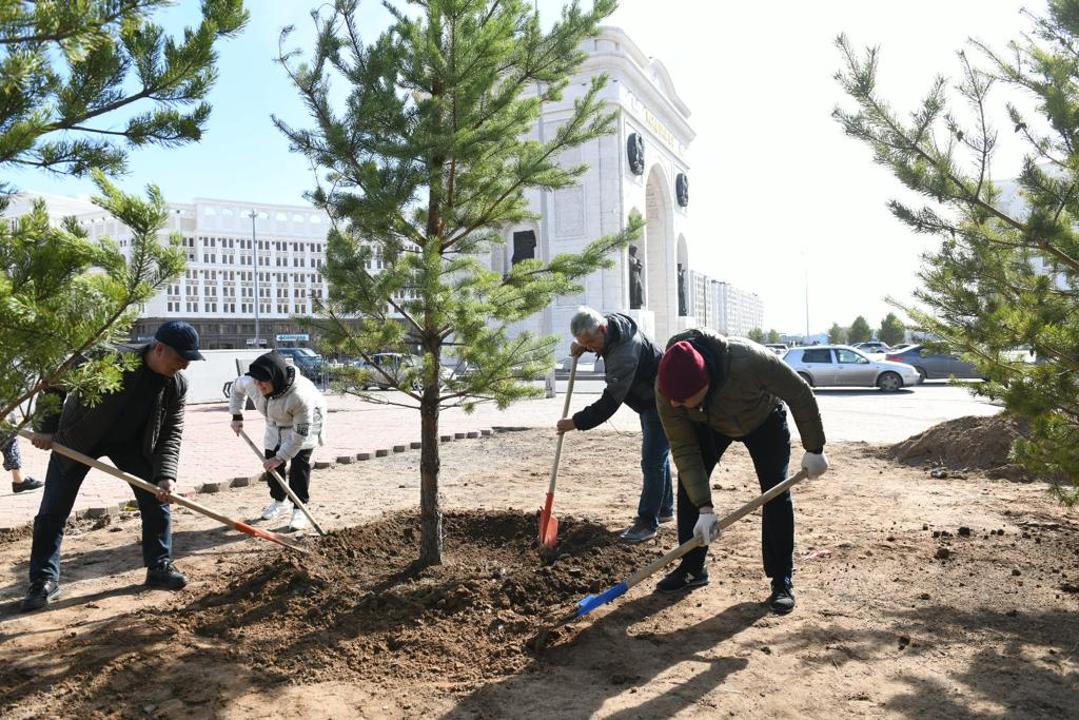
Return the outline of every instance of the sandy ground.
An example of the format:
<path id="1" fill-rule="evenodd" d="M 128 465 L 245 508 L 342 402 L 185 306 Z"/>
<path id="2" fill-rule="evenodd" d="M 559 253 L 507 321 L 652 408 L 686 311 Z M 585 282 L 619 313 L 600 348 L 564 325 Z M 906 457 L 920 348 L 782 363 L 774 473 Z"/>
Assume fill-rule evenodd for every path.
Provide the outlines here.
<path id="1" fill-rule="evenodd" d="M 537 560 L 524 539 L 545 491 L 554 438 L 540 430 L 447 445 L 442 455 L 445 505 L 483 521 L 463 535 L 451 521 L 446 566 L 417 573 L 408 570 L 411 530 L 399 514 L 418 502 L 418 451 L 318 473 L 312 508 L 330 529 L 358 526 L 317 542 L 311 561 L 293 559 L 276 546 L 229 531 L 186 511 L 176 514 L 175 557 L 192 582 L 179 594 L 143 590 L 136 515 L 99 528 L 81 524 L 64 541 L 64 598 L 47 611 L 25 616 L 15 611 L 24 588 L 30 540 L 17 534 L 0 537 L 0 717 L 267 718 L 271 717 L 622 718 L 694 717 L 827 718 L 1076 718 L 1079 705 L 1079 516 L 1058 506 L 1042 484 L 991 480 L 977 474 L 944 479 L 884 460 L 878 446 L 830 444 L 831 472 L 797 488 L 796 611 L 781 618 L 761 607 L 768 588 L 760 567 L 759 515 L 750 516 L 728 531 L 710 552 L 711 585 L 681 597 L 655 595 L 653 579 L 565 630 L 540 654 L 527 646 L 541 619 L 540 601 L 574 599 L 676 544 L 673 529 L 666 525 L 656 541 L 627 550 L 600 537 L 629 523 L 638 495 L 639 434 L 598 432 L 573 434 L 566 442 L 555 512 L 581 527 L 601 526 L 550 569 Z M 748 455 L 736 444 L 712 478 L 716 507 L 733 510 L 758 492 Z M 200 499 L 222 512 L 252 518 L 266 501 L 265 488 L 246 488 Z"/>

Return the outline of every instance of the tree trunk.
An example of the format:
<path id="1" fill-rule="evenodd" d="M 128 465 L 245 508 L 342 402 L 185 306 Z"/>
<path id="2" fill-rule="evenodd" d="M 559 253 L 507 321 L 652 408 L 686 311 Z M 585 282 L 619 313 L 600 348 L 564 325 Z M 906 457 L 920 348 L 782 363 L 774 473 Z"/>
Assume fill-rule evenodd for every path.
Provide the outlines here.
<path id="1" fill-rule="evenodd" d="M 419 560 L 422 565 L 436 565 L 442 563 L 443 540 L 442 535 L 442 518 L 438 485 L 440 469 L 439 414 L 438 396 L 440 391 L 437 376 L 433 382 L 427 377 L 421 401 L 421 461 L 420 465 L 421 481 L 421 547 Z M 436 352 L 436 368 L 438 358 Z"/>

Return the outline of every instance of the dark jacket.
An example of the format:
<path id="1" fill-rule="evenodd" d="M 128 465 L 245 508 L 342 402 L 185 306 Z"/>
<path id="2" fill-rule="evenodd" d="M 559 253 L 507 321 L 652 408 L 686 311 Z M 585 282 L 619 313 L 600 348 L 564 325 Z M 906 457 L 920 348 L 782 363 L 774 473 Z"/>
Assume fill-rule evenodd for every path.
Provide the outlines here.
<path id="1" fill-rule="evenodd" d="M 107 394 L 93 407 L 86 406 L 77 394 L 67 396 L 61 413 L 42 418 L 38 427 L 39 432 L 54 433 L 54 441 L 83 453 L 89 453 L 96 450 L 114 422 L 134 400 L 132 393 L 139 385 L 141 374 L 154 372 L 146 365 L 144 358 L 149 346 L 141 346 L 121 351 L 140 354 L 137 368 L 123 374 L 120 388 L 115 392 Z M 156 483 L 163 479 L 177 479 L 181 438 L 183 427 L 187 385 L 186 380 L 180 372 L 167 380 L 154 399 L 141 444 L 142 455 L 152 464 L 152 482 Z M 67 393 L 53 390 L 62 400 Z"/>
<path id="2" fill-rule="evenodd" d="M 656 386 L 656 403 L 679 475 L 691 501 L 699 507 L 710 503 L 710 489 L 696 427 L 702 424 L 723 435 L 735 439 L 744 437 L 760 426 L 781 400 L 786 402 L 798 427 L 803 445 L 808 451 L 820 452 L 826 443 L 818 406 L 812 391 L 805 381 L 773 352 L 749 340 L 725 337 L 707 329 L 693 329 L 673 336 L 666 347 L 687 339 L 704 356 L 710 378 L 708 393 L 699 408 L 674 407 Z"/>
<path id="3" fill-rule="evenodd" d="M 574 426 L 579 430 L 587 430 L 598 426 L 614 415 L 623 402 L 637 413 L 656 407 L 654 386 L 659 363 L 662 353 L 656 344 L 641 331 L 633 319 L 618 313 L 606 315 L 607 331 L 604 346 L 599 355 L 604 359 L 606 387 L 599 400 L 573 415 Z"/>

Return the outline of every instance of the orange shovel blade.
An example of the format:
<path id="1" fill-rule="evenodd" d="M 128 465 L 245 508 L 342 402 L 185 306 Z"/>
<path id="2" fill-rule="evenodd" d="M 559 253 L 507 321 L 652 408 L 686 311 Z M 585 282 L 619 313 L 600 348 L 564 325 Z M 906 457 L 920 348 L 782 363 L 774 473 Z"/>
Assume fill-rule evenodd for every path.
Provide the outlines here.
<path id="1" fill-rule="evenodd" d="M 546 499 L 544 507 L 540 515 L 539 526 L 539 540 L 542 545 L 548 548 L 553 548 L 556 543 L 557 539 L 558 520 L 553 514 L 552 510 L 553 506 L 553 493 L 548 493 Z"/>
<path id="2" fill-rule="evenodd" d="M 542 545 L 551 550 L 555 545 L 557 541 L 558 519 L 554 515 L 550 516 L 546 527 L 542 533 L 540 540 Z"/>

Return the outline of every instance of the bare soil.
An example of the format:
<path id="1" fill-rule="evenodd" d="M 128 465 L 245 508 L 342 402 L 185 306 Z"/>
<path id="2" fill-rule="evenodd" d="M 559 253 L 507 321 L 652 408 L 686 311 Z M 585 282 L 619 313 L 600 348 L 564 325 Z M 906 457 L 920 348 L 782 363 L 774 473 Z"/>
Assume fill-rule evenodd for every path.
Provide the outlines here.
<path id="1" fill-rule="evenodd" d="M 889 449 L 888 456 L 904 464 L 963 472 L 973 469 L 985 471 L 989 477 L 1022 480 L 1034 480 L 1033 476 L 1020 466 L 1010 463 L 1010 453 L 1015 440 L 1023 435 L 1023 426 L 1019 421 L 1002 415 L 988 416 L 967 416 L 944 422 L 894 445 Z"/>
<path id="2" fill-rule="evenodd" d="M 673 528 L 665 525 L 655 541 L 629 548 L 614 535 L 631 520 L 639 489 L 639 434 L 575 433 L 566 443 L 556 503 L 560 526 L 558 556 L 542 558 L 532 542 L 554 442 L 546 431 L 527 431 L 443 446 L 446 563 L 421 570 L 410 564 L 418 549 L 418 452 L 320 472 L 313 483 L 313 510 L 333 532 L 325 538 L 305 537 L 311 556 L 301 556 L 223 529 L 188 511 L 175 513 L 175 555 L 192 583 L 181 593 L 142 590 L 137 516 L 67 537 L 64 548 L 64 598 L 47 611 L 24 616 L 15 610 L 24 588 L 29 539 L 13 536 L 0 543 L 0 567 L 8 567 L 0 595 L 0 716 L 106 718 L 374 717 L 537 718 L 767 717 L 860 718 L 1075 717 L 1079 692 L 1079 517 L 1056 504 L 1042 483 L 1001 483 L 977 471 L 943 481 L 881 457 L 887 448 L 860 444 L 829 446 L 832 471 L 795 489 L 798 530 L 795 613 L 781 618 L 767 613 L 756 514 L 733 526 L 710 550 L 711 585 L 684 596 L 657 596 L 649 579 L 626 596 L 559 631 L 544 650 L 534 647 L 535 635 L 585 594 L 606 588 L 677 543 Z M 731 511 L 759 493 L 748 455 L 736 444 L 712 477 L 716 506 Z M 233 516 L 252 517 L 266 500 L 265 488 L 246 488 L 210 497 L 206 503 Z"/>

